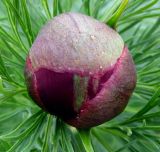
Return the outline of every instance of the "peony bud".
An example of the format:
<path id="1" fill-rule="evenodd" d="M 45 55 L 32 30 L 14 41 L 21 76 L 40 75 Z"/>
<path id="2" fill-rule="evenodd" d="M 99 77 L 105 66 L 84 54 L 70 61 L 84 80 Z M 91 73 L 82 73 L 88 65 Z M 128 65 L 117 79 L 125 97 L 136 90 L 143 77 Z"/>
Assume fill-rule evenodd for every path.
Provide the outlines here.
<path id="1" fill-rule="evenodd" d="M 33 99 L 41 108 L 50 113 L 59 117 L 69 124 L 78 128 L 89 128 L 103 123 L 106 121 L 111 119 L 123 111 L 135 87 L 136 81 L 136 74 L 134 64 L 131 56 L 120 35 L 115 31 L 106 25 L 90 17 L 76 13 L 65 13 L 56 17 L 45 25 L 40 32 L 32 46 L 28 56 L 26 60 L 25 75 L 29 93 Z"/>

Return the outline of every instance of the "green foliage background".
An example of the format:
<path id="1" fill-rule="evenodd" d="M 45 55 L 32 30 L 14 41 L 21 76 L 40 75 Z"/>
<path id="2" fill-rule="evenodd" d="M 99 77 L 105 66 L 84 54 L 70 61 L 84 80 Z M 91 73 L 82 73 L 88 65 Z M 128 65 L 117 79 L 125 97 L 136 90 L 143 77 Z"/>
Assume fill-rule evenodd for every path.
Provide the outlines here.
<path id="1" fill-rule="evenodd" d="M 1 0 L 0 3 L 0 152 L 77 152 L 140 152 L 160 152 L 160 63 L 160 0 L 130 0 L 124 12 L 124 8 L 128 0 L 50 0 Z M 102 125 L 86 130 L 78 130 L 65 124 L 59 119 L 44 112 L 36 105 L 33 102 L 27 93 L 26 87 L 23 74 L 25 61 L 28 52 L 39 30 L 48 20 L 61 13 L 69 11 L 80 12 L 89 15 L 101 21 L 106 23 L 115 28 L 121 35 L 128 46 L 133 56 L 136 65 L 137 73 L 137 86 L 129 103 L 124 112 L 112 120 Z"/>

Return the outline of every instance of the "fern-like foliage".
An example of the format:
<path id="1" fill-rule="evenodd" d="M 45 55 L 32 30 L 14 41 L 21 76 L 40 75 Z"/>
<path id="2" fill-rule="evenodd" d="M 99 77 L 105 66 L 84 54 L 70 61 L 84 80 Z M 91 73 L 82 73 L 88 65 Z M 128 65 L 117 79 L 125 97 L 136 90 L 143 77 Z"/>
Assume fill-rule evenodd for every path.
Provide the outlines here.
<path id="1" fill-rule="evenodd" d="M 51 0 L 1 0 L 0 3 L 0 88 L 0 152 L 89 152 L 156 152 L 160 151 L 160 88 L 160 11 L 160 4 L 159 0 L 129 0 L 114 0 Z M 26 56 L 39 30 L 48 20 L 61 13 L 70 11 L 80 12 L 91 16 L 114 27 L 122 36 L 129 48 L 133 56 L 136 65 L 137 73 L 137 86 L 129 103 L 124 112 L 114 119 L 100 126 L 95 127 L 88 130 L 78 130 L 67 125 L 59 119 L 44 112 L 32 101 L 27 92 L 23 74 L 25 61 Z"/>

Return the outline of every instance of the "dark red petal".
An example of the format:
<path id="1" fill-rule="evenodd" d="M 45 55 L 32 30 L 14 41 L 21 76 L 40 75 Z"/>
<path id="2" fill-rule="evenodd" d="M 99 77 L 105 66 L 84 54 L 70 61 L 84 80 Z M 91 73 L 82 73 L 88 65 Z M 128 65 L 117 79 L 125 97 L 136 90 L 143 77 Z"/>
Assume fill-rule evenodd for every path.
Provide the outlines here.
<path id="1" fill-rule="evenodd" d="M 100 91 L 94 98 L 83 103 L 79 114 L 76 119 L 71 119 L 66 122 L 78 128 L 87 128 L 95 126 L 103 123 L 111 119 L 121 112 L 122 112 L 126 105 L 127 105 L 129 98 L 135 87 L 136 83 L 136 74 L 134 64 L 131 56 L 127 48 L 125 48 L 121 56 L 115 66 L 113 73 L 109 79 L 109 80 L 105 82 L 103 87 Z"/>
<path id="2" fill-rule="evenodd" d="M 107 81 L 113 72 L 113 68 L 110 68 L 112 69 L 106 71 L 103 75 L 101 73 L 98 77 L 96 73 L 96 77 L 88 75 L 84 76 L 80 75 L 75 71 L 74 73 L 72 72 L 65 72 L 61 73 L 55 72 L 54 71 L 43 68 L 41 68 L 37 71 L 33 72 L 32 64 L 29 58 L 29 56 L 26 63 L 26 74 L 25 74 L 28 84 L 28 89 L 30 94 L 34 101 L 36 101 L 39 106 L 43 109 L 51 114 L 58 116 L 65 120 L 76 118 L 80 108 L 81 108 L 82 103 L 95 97 L 98 92 L 103 88 L 103 84 Z"/>
<path id="3" fill-rule="evenodd" d="M 43 102 L 41 100 L 39 96 L 39 94 L 37 90 L 37 82 L 36 77 L 34 73 L 31 61 L 29 57 L 27 57 L 26 62 L 24 74 L 25 75 L 26 83 L 28 90 L 29 93 L 34 102 L 38 104 L 38 105 L 44 109 L 43 106 L 44 108 Z"/>
<path id="4" fill-rule="evenodd" d="M 37 90 L 39 93 L 40 98 L 44 105 L 47 110 L 50 114 L 57 115 L 64 119 L 72 118 L 76 116 L 76 113 L 74 109 L 74 93 L 73 74 L 71 73 L 59 73 L 49 70 L 42 68 L 35 72 L 35 73 L 37 81 Z"/>

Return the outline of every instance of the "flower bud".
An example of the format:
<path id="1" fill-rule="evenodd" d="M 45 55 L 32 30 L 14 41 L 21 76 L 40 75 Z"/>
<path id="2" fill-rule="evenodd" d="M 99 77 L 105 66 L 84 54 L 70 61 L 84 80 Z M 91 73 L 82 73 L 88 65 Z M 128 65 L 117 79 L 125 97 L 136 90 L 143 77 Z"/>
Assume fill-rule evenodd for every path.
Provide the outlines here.
<path id="1" fill-rule="evenodd" d="M 51 114 L 59 117 L 69 124 L 78 128 L 89 128 L 103 123 L 118 115 L 125 107 L 135 87 L 136 81 L 136 76 L 135 67 L 131 56 L 121 37 L 117 32 L 106 25 L 88 16 L 76 13 L 66 13 L 58 16 L 49 22 L 42 28 L 31 48 L 28 56 L 26 60 L 25 75 L 29 93 L 35 102 L 43 109 Z"/>

